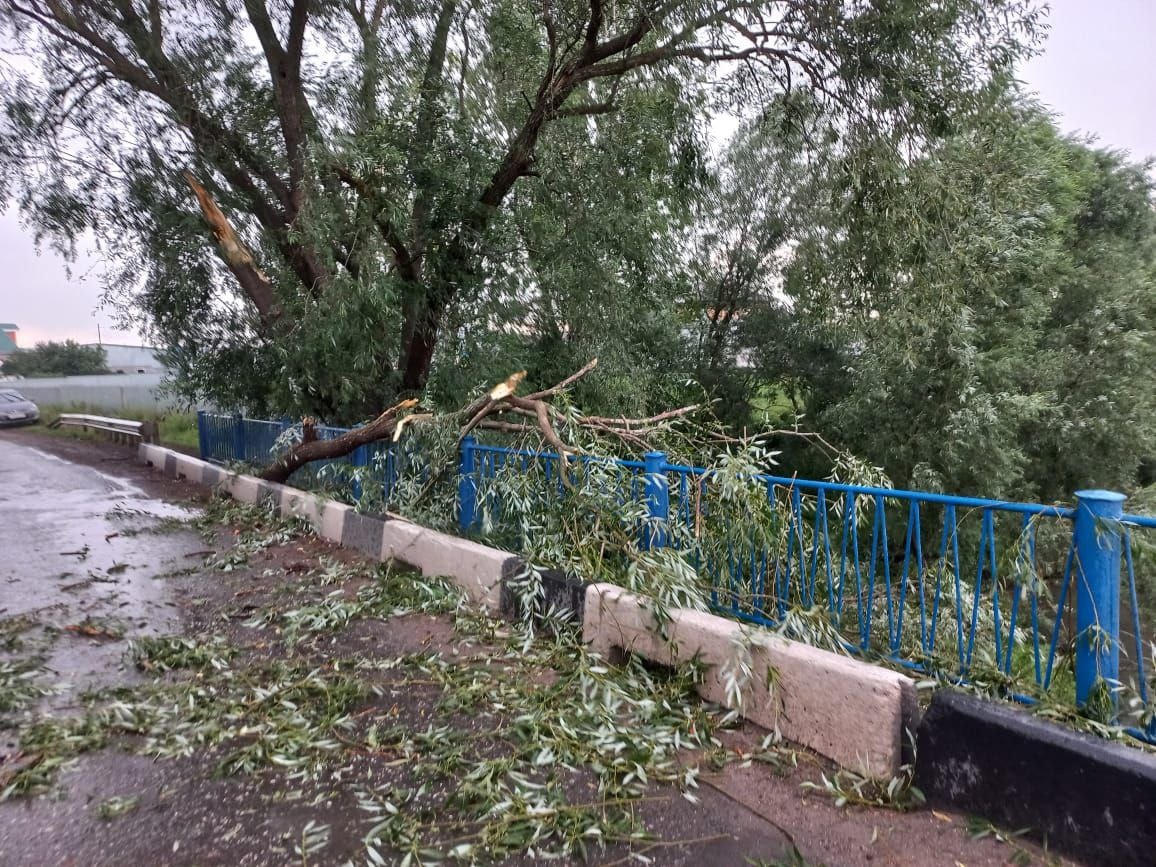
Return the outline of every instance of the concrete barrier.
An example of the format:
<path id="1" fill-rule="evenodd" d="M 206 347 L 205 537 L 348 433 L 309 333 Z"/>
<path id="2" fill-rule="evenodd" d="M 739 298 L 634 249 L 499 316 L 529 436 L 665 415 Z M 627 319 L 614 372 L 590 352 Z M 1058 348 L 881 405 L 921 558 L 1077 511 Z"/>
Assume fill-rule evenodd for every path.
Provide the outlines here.
<path id="1" fill-rule="evenodd" d="M 483 545 L 473 541 L 438 532 L 399 520 L 391 520 L 385 523 L 385 540 L 383 554 L 388 550 L 398 560 L 421 570 L 425 576 L 452 575 L 471 600 L 492 610 L 500 610 L 501 586 L 509 562 L 519 559 L 510 553 Z"/>
<path id="2" fill-rule="evenodd" d="M 426 576 L 450 578 L 457 583 L 472 601 L 495 611 L 500 610 L 502 579 L 520 560 L 510 553 L 417 525 L 399 518 L 362 514 L 351 507 L 295 488 L 265 481 L 253 476 L 225 471 L 205 461 L 158 446 L 142 444 L 139 451 L 140 460 L 157 468 L 172 478 L 181 478 L 222 488 L 238 501 L 251 504 L 270 502 L 285 516 L 303 518 L 320 536 L 380 560 L 395 560 L 419 570 Z"/>
<path id="3" fill-rule="evenodd" d="M 198 459 L 185 455 L 177 455 L 176 460 L 176 466 L 177 478 L 182 478 L 191 482 L 199 484 L 203 482 L 205 466 L 204 462 Z"/>
<path id="4" fill-rule="evenodd" d="M 706 699 L 727 706 L 733 705 L 726 686 L 725 668 L 739 653 L 749 649 L 753 670 L 741 709 L 745 717 L 769 729 L 778 729 L 785 738 L 808 747 L 843 766 L 879 780 L 896 776 L 903 762 L 905 729 L 914 731 L 916 704 L 914 683 L 902 674 L 776 636 L 771 633 L 701 611 L 676 609 L 661 635 L 647 601 L 611 584 L 594 584 L 586 589 L 584 636 L 593 649 L 607 655 L 619 649 L 667 666 L 687 662 L 696 657 L 708 667 L 699 691 Z"/>
<path id="5" fill-rule="evenodd" d="M 593 649 L 606 655 L 618 650 L 635 653 L 662 664 L 682 663 L 697 655 L 708 667 L 700 692 L 709 700 L 725 705 L 729 702 L 722 670 L 745 646 L 750 652 L 754 671 L 741 710 L 747 718 L 862 774 L 883 780 L 895 775 L 903 762 L 905 729 L 914 727 L 917 710 L 913 683 L 901 674 L 796 642 L 710 614 L 689 610 L 676 610 L 663 638 L 656 629 L 647 601 L 610 584 L 592 585 L 551 570 L 542 574 L 544 601 L 569 610 Z M 226 471 L 210 463 L 157 446 L 142 444 L 139 458 L 170 475 L 217 486 L 246 503 L 270 502 L 285 515 L 304 518 L 322 537 L 380 560 L 395 560 L 420 570 L 425 576 L 450 578 L 478 605 L 516 615 L 518 604 L 511 583 L 526 571 L 524 561 L 507 552 L 399 519 L 359 513 L 354 508 L 301 490 Z"/>
<path id="6" fill-rule="evenodd" d="M 1004 828 L 1027 828 L 1029 835 L 1047 843 L 1048 847 L 1086 860 L 1087 864 L 1150 865 L 1156 862 L 1156 755 L 1064 727 L 1007 704 L 951 691 L 938 692 L 919 727 L 916 781 L 931 803 L 980 815 Z"/>

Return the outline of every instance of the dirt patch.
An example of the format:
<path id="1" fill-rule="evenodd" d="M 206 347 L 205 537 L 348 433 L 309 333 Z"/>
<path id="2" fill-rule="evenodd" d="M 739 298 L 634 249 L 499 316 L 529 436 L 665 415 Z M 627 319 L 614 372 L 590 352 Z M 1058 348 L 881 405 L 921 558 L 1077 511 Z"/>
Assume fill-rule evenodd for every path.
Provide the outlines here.
<path id="1" fill-rule="evenodd" d="M 765 733 L 751 726 L 719 731 L 717 744 L 704 734 L 720 714 L 694 701 L 674 674 L 630 670 L 619 675 L 563 643 L 523 645 L 511 625 L 487 619 L 418 575 L 374 564 L 272 517 L 256 518 L 251 510 L 231 523 L 179 528 L 188 550 L 174 552 L 169 534 L 138 533 L 144 547 L 132 561 L 160 591 L 164 615 L 135 599 L 124 608 L 130 627 L 123 635 L 58 634 L 51 642 L 83 648 L 102 675 L 86 687 L 38 698 L 8 722 L 0 758 L 0 789 L 55 736 L 29 740 L 29 724 L 42 712 L 73 720 L 70 738 L 91 737 L 94 743 L 69 754 L 72 766 L 45 772 L 46 789 L 0 804 L 0 849 L 7 864 L 338 864 L 371 860 L 367 834 L 384 863 L 399 863 L 409 834 L 437 843 L 443 852 L 486 827 L 504 864 L 539 864 L 534 829 L 589 828 L 586 863 L 627 863 L 635 853 L 660 864 L 1003 864 L 1015 859 L 1046 860 L 1035 847 L 970 837 L 963 816 L 836 805 L 834 797 L 801 787 L 836 772 L 816 755 L 784 746 L 764 748 Z M 116 464 L 137 487 L 172 502 L 203 504 L 206 492 L 141 471 L 128 456 Z M 82 441 L 37 439 L 36 447 L 93 466 L 109 467 L 109 447 Z M 22 650 L 6 649 L 0 629 L 0 660 L 33 658 L 39 628 L 12 625 Z M 479 804 L 494 805 L 501 790 L 517 820 L 476 819 Z M 53 584 L 44 609 L 72 602 L 72 579 Z M 657 736 L 675 732 L 703 743 L 681 752 Z M 75 720 L 96 713 L 104 729 L 78 732 Z M 624 781 L 634 763 L 655 779 Z M 528 743 L 554 744 L 555 754 L 535 755 Z M 623 836 L 639 826 L 652 836 L 631 840 Z M 622 771 L 609 774 L 600 765 L 622 760 Z M 79 623 L 71 607 L 53 616 Z M 125 652 L 131 638 L 138 640 L 137 657 Z M 634 720 L 619 732 L 618 718 Z M 577 854 L 560 863 L 584 863 Z"/>

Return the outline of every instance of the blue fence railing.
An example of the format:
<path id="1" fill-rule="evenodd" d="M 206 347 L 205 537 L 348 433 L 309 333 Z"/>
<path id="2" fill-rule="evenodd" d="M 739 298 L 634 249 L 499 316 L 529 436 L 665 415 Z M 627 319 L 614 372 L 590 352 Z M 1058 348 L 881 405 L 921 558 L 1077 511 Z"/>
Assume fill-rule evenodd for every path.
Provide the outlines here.
<path id="1" fill-rule="evenodd" d="M 258 465 L 267 463 L 276 452 L 276 444 L 292 425 L 289 420 L 275 421 L 253 419 L 236 415 L 223 415 L 197 411 L 199 451 L 202 456 L 219 463 L 248 463 Z M 324 475 L 325 468 L 336 468 L 338 477 L 347 476 L 354 489 L 354 497 L 360 499 L 360 477 L 366 473 L 353 472 L 358 468 L 373 468 L 380 473 L 386 496 L 398 482 L 402 472 L 403 456 L 387 444 L 375 443 L 357 449 L 349 455 L 338 459 L 317 461 L 296 471 L 290 480 L 295 483 L 312 484 Z M 346 432 L 347 428 L 319 425 L 315 429 L 319 440 L 332 439 Z"/>
<path id="2" fill-rule="evenodd" d="M 640 461 L 582 457 L 570 463 L 564 480 L 558 454 L 485 445 L 467 436 L 460 445 L 457 487 L 458 524 L 465 534 L 501 524 L 501 504 L 492 503 L 494 479 L 514 473 L 545 508 L 567 495 L 568 479 L 596 472 L 606 494 L 637 507 L 641 548 L 682 548 L 709 585 L 711 606 L 738 619 L 776 626 L 794 609 L 824 609 L 853 652 L 882 657 L 943 677 L 1003 676 L 1010 688 L 1033 683 L 1037 693 L 1070 695 L 1079 705 L 1130 703 L 1131 734 L 1156 742 L 1150 692 L 1155 634 L 1145 630 L 1144 604 L 1148 589 L 1136 583 L 1149 554 L 1136 535 L 1156 527 L 1156 518 L 1124 513 L 1124 495 L 1105 491 L 1076 491 L 1074 507 L 1022 503 L 815 481 L 755 473 L 745 475 L 739 496 L 721 471 L 670 463 L 663 452 L 651 452 Z M 266 462 L 283 423 L 198 413 L 202 456 L 217 461 Z M 358 477 L 380 479 L 386 499 L 411 463 L 391 445 L 375 444 L 333 463 L 372 468 Z M 325 428 L 319 434 L 334 437 L 343 429 Z"/>

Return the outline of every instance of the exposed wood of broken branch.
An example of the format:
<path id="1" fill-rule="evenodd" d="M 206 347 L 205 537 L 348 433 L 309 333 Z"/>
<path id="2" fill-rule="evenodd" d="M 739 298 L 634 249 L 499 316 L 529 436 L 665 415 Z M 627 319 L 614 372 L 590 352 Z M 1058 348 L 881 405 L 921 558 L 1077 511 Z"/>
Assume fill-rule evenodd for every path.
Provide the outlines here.
<path id="1" fill-rule="evenodd" d="M 236 277 L 244 291 L 254 305 L 263 323 L 268 325 L 281 314 L 272 282 L 257 264 L 252 254 L 238 236 L 230 223 L 204 186 L 189 172 L 185 170 L 183 177 L 194 193 L 201 211 L 215 238 L 219 255 L 229 269 Z"/>
<path id="2" fill-rule="evenodd" d="M 646 436 L 657 431 L 663 422 L 684 416 L 699 408 L 694 405 L 671 410 L 646 418 L 565 416 L 548 401 L 591 372 L 598 364 L 594 359 L 552 387 L 522 397 L 515 393 L 526 372 L 518 371 L 492 388 L 484 395 L 448 417 L 466 419 L 459 430 L 459 441 L 476 428 L 520 435 L 538 435 L 566 462 L 582 451 L 578 446 L 567 443 L 559 433 L 560 423 L 615 437 L 633 446 L 647 447 Z M 313 461 L 339 458 L 359 447 L 380 440 L 398 441 L 403 431 L 413 425 L 434 420 L 434 414 L 426 412 L 402 414 L 418 404 L 412 398 L 388 408 L 374 420 L 331 440 L 301 442 L 282 455 L 262 473 L 262 478 L 282 483 L 298 468 Z M 435 473 L 425 485 L 428 489 L 452 469 L 447 466 Z M 511 421 L 501 417 L 507 413 L 528 421 Z M 564 472 L 561 477 L 568 485 L 567 476 Z"/>

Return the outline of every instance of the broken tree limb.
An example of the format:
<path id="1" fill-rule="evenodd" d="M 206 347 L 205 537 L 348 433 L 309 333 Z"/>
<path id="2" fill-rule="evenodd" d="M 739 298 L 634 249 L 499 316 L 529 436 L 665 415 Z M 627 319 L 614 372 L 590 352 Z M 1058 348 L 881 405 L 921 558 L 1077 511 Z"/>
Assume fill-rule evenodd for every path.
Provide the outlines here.
<path id="1" fill-rule="evenodd" d="M 256 263 L 255 259 L 204 186 L 189 172 L 184 171 L 183 177 L 195 195 L 202 214 L 211 229 L 216 242 L 219 256 L 233 274 L 256 309 L 263 324 L 268 326 L 281 315 L 272 281 Z"/>
<path id="2" fill-rule="evenodd" d="M 613 436 L 632 447 L 647 447 L 646 436 L 659 430 L 662 423 L 685 416 L 698 409 L 698 405 L 683 407 L 645 418 L 583 416 L 577 413 L 568 415 L 555 408 L 550 400 L 588 374 L 597 366 L 597 359 L 593 359 L 581 368 L 549 388 L 520 397 L 516 392 L 526 373 L 518 371 L 460 410 L 440 416 L 460 425 L 458 442 L 476 428 L 520 435 L 538 435 L 562 460 L 563 466 L 583 450 L 578 446 L 567 442 L 558 430 L 568 428 L 582 428 L 599 435 Z M 270 481 L 283 482 L 297 469 L 313 461 L 339 458 L 364 445 L 383 440 L 399 441 L 403 432 L 418 424 L 435 420 L 439 417 L 427 411 L 405 413 L 418 405 L 412 398 L 392 406 L 368 423 L 331 440 L 316 440 L 311 418 L 305 420 L 305 437 L 263 471 L 261 477 Z M 426 489 L 438 482 L 453 468 L 446 466 L 436 471 L 427 482 Z M 560 476 L 568 484 L 567 473 Z"/>
<path id="3" fill-rule="evenodd" d="M 504 381 L 491 389 L 489 393 L 478 401 L 466 408 L 465 413 L 470 419 L 462 429 L 459 435 L 459 443 L 486 415 L 496 402 L 514 394 L 517 387 L 526 375 L 526 371 L 522 370 L 513 374 Z"/>
<path id="4" fill-rule="evenodd" d="M 552 387 L 542 391 L 536 392 L 526 396 L 525 400 L 540 400 L 551 397 L 564 390 L 593 371 L 598 363 L 598 359 L 594 358 L 576 372 Z"/>
<path id="5" fill-rule="evenodd" d="M 391 439 L 395 431 L 406 417 L 399 417 L 400 413 L 417 406 L 417 399 L 408 399 L 384 410 L 377 418 L 365 425 L 354 428 L 333 439 L 327 440 L 317 439 L 312 419 L 305 419 L 303 441 L 297 444 L 280 456 L 259 475 L 264 480 L 281 483 L 285 482 L 294 471 L 311 462 L 342 457 L 362 446 L 384 439 Z M 309 428 L 314 428 L 313 438 L 308 435 Z"/>

